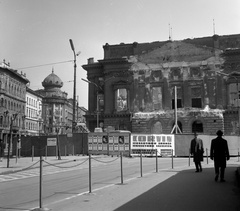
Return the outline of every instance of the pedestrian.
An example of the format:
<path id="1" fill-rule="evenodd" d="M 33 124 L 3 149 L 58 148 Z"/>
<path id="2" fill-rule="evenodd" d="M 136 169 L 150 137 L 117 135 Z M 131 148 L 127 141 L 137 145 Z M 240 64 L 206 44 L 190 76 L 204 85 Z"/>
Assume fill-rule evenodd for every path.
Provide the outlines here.
<path id="1" fill-rule="evenodd" d="M 195 131 L 194 134 L 194 139 L 191 140 L 190 153 L 192 156 L 193 154 L 193 160 L 195 164 L 196 170 L 196 172 L 202 172 L 202 168 L 201 163 L 203 160 L 203 152 L 204 154 L 203 142 L 199 137 L 198 139 L 198 135 Z"/>
<path id="2" fill-rule="evenodd" d="M 216 138 L 211 141 L 210 156 L 211 159 L 214 160 L 215 174 L 215 181 L 218 181 L 219 175 L 219 169 L 220 171 L 220 180 L 221 182 L 225 182 L 224 176 L 225 172 L 226 164 L 226 160 L 229 160 L 230 158 L 229 153 L 228 144 L 226 140 L 222 138 L 223 134 L 224 133 L 220 130 L 218 130 L 216 134 L 217 134 L 217 138 Z"/>
<path id="3" fill-rule="evenodd" d="M 4 142 L 1 138 L 0 141 L 0 162 L 1 162 L 4 156 L 5 143 Z"/>

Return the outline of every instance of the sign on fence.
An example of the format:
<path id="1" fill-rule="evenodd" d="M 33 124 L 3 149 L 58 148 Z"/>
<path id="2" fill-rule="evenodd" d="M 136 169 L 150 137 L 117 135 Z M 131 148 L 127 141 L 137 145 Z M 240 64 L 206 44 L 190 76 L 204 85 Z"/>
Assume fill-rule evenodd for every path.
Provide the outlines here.
<path id="1" fill-rule="evenodd" d="M 89 153 L 94 154 L 106 154 L 110 155 L 117 154 L 117 155 L 121 152 L 126 155 L 130 155 L 130 132 L 128 131 L 116 131 L 107 133 L 104 132 L 88 133 L 88 147 Z"/>
<path id="2" fill-rule="evenodd" d="M 172 151 L 173 151 L 173 155 L 175 155 L 175 139 L 173 134 L 132 134 L 131 137 L 131 150 L 132 150 L 131 154 L 134 155 L 142 153 L 143 154 L 148 155 L 152 155 L 156 153 L 156 148 L 157 150 L 159 155 L 163 156 L 167 156 L 172 155 Z"/>
<path id="3" fill-rule="evenodd" d="M 47 146 L 56 146 L 57 144 L 57 138 L 47 138 Z"/>

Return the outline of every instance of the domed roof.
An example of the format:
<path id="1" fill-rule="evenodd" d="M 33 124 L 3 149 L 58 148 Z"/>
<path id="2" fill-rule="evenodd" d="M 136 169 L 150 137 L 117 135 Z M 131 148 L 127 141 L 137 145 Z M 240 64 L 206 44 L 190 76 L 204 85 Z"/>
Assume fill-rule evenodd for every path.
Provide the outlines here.
<path id="1" fill-rule="evenodd" d="M 54 71 L 52 69 L 52 73 L 47 76 L 43 81 L 42 83 L 43 87 L 47 88 L 50 87 L 57 87 L 61 88 L 63 85 L 63 83 L 61 79 L 55 74 L 54 75 Z"/>

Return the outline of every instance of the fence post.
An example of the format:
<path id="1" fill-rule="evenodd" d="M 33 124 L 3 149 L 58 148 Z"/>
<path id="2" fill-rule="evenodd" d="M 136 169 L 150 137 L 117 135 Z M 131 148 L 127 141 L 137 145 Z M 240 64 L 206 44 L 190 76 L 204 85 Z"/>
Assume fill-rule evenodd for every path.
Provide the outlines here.
<path id="1" fill-rule="evenodd" d="M 18 161 L 18 141 L 16 139 L 16 164 Z"/>
<path id="2" fill-rule="evenodd" d="M 56 144 L 55 151 L 56 159 L 58 156 L 57 149 L 57 145 Z"/>
<path id="3" fill-rule="evenodd" d="M 89 193 L 93 192 L 91 190 L 91 156 L 89 153 Z"/>
<path id="4" fill-rule="evenodd" d="M 72 155 L 74 156 L 74 144 L 73 147 L 73 151 Z"/>
<path id="5" fill-rule="evenodd" d="M 42 156 L 40 156 L 40 174 L 39 189 L 39 207 L 42 208 Z"/>
<path id="6" fill-rule="evenodd" d="M 121 184 L 123 184 L 123 156 L 121 151 L 120 155 L 120 159 L 121 171 Z"/>
<path id="7" fill-rule="evenodd" d="M 171 155 L 172 159 L 172 170 L 174 168 L 173 163 L 173 149 L 171 150 L 172 152 L 172 157 Z"/>
<path id="8" fill-rule="evenodd" d="M 189 149 L 189 162 L 188 163 L 190 167 L 190 165 L 191 153 L 190 147 Z"/>
<path id="9" fill-rule="evenodd" d="M 140 151 L 140 168 L 141 178 L 143 176 L 142 171 L 142 151 Z"/>
<path id="10" fill-rule="evenodd" d="M 33 162 L 34 154 L 34 146 L 32 146 L 32 160 Z"/>
<path id="11" fill-rule="evenodd" d="M 47 156 L 48 148 L 46 144 L 45 149 L 45 160 L 47 160 Z"/>
<path id="12" fill-rule="evenodd" d="M 239 161 L 239 147 L 238 149 L 238 163 Z"/>
<path id="13" fill-rule="evenodd" d="M 208 165 L 208 149 L 206 147 L 206 151 L 207 163 Z"/>
<path id="14" fill-rule="evenodd" d="M 158 152 L 156 148 L 156 172 L 158 172 Z"/>

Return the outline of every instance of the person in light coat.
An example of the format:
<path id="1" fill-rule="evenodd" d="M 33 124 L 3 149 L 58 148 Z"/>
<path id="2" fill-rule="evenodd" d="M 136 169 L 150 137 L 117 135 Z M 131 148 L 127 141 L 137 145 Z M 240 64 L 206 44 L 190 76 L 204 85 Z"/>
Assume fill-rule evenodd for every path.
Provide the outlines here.
<path id="1" fill-rule="evenodd" d="M 202 172 L 202 168 L 201 163 L 203 160 L 203 152 L 204 154 L 203 142 L 199 137 L 198 139 L 198 135 L 195 131 L 194 134 L 194 139 L 191 140 L 190 153 L 192 156 L 193 154 L 193 160 L 195 164 L 196 170 L 196 172 Z"/>

